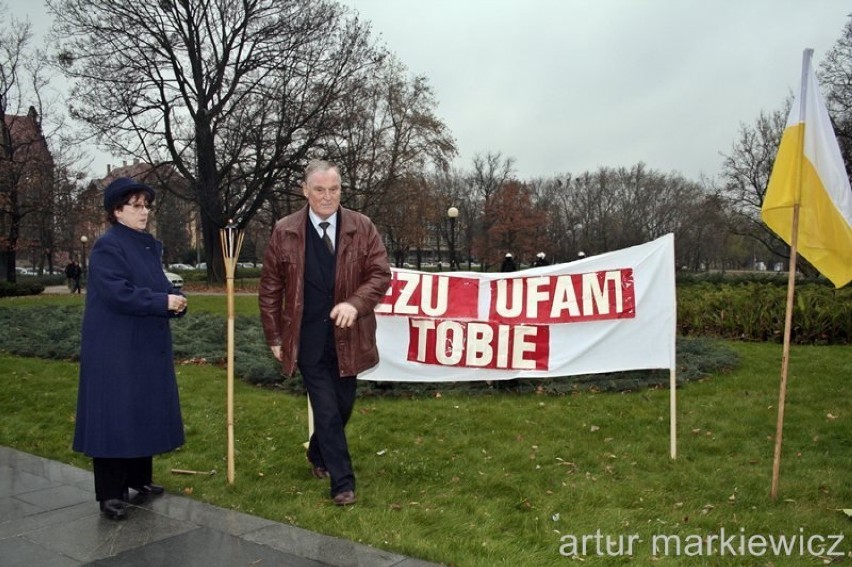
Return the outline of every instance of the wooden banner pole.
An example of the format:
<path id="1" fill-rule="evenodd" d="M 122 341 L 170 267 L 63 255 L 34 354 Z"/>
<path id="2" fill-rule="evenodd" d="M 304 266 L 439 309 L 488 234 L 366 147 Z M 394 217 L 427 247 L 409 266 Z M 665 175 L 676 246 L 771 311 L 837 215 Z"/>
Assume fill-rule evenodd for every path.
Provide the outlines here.
<path id="1" fill-rule="evenodd" d="M 226 412 L 227 434 L 227 457 L 226 476 L 228 484 L 234 484 L 235 480 L 234 419 L 234 376 L 235 326 L 234 281 L 236 266 L 243 240 L 243 234 L 236 227 L 232 220 L 225 228 L 220 230 L 220 239 L 222 248 L 226 279 L 227 313 L 227 361 Z"/>
<path id="2" fill-rule="evenodd" d="M 773 462 L 772 470 L 771 489 L 770 493 L 772 500 L 777 499 L 779 480 L 785 405 L 790 352 L 790 341 L 794 296 L 797 252 L 797 239 L 799 216 L 799 205 L 797 202 L 793 208 L 791 246 L 787 296 L 783 342 L 781 373 Z"/>

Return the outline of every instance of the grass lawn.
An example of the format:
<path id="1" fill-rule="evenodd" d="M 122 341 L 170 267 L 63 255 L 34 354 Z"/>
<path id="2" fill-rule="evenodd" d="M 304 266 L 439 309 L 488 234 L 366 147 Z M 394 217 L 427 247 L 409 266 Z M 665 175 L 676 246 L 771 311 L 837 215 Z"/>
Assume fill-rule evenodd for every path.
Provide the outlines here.
<path id="1" fill-rule="evenodd" d="M 656 390 L 624 394 L 578 393 L 568 396 L 522 395 L 507 392 L 471 397 L 450 394 L 412 399 L 359 398 L 348 432 L 358 480 L 359 504 L 341 510 L 330 503 L 327 484 L 310 477 L 302 446 L 308 430 L 304 398 L 236 383 L 236 484 L 230 487 L 225 480 L 225 371 L 209 365 L 178 366 L 187 442 L 181 450 L 155 458 L 155 479 L 168 489 L 207 502 L 424 559 L 456 565 L 560 565 L 573 560 L 560 555 L 560 549 L 587 563 L 606 564 L 619 561 L 643 565 L 669 564 L 676 552 L 672 538 L 667 553 L 661 536 L 680 536 L 682 563 L 701 565 L 816 565 L 845 558 L 828 554 L 835 535 L 846 538 L 832 551 L 846 555 L 852 551 L 852 521 L 840 509 L 852 507 L 852 401 L 849 396 L 852 350 L 848 347 L 793 347 L 791 359 L 779 500 L 769 499 L 781 351 L 780 345 L 733 343 L 743 360 L 737 371 L 690 384 L 679 392 L 678 460 L 669 459 L 668 391 Z M 5 377 L 0 407 L 0 444 L 89 469 L 89 460 L 71 451 L 77 376 L 77 364 L 0 355 L 0 376 Z M 790 558 L 757 545 L 749 555 L 748 538 L 781 535 L 797 539 Z M 222 297 L 191 297 L 191 309 L 225 310 Z M 172 475 L 171 468 L 219 471 L 212 477 Z M 246 314 L 257 299 L 240 297 L 237 310 Z M 720 535 L 733 547 L 720 548 Z"/>

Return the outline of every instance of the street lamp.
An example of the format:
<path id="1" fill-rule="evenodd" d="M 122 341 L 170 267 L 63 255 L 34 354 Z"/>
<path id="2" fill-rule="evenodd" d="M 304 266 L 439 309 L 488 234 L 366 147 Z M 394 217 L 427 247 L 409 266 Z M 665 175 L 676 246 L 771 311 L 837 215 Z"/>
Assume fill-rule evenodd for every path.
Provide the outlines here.
<path id="1" fill-rule="evenodd" d="M 87 263 L 86 260 L 87 247 L 88 237 L 85 235 L 81 235 L 80 239 L 82 250 L 82 257 L 81 268 L 84 273 L 86 272 Z"/>
<path id="2" fill-rule="evenodd" d="M 455 255 L 455 223 L 460 211 L 454 206 L 448 207 L 447 213 L 450 223 L 450 237 L 449 241 L 450 261 L 450 270 L 457 269 L 458 267 Z"/>

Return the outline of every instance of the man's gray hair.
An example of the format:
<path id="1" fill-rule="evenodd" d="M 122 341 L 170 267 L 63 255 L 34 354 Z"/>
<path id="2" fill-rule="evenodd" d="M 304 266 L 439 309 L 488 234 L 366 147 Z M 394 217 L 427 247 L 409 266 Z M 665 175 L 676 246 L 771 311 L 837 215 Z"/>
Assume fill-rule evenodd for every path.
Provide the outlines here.
<path id="1" fill-rule="evenodd" d="M 339 166 L 330 161 L 319 159 L 310 160 L 305 169 L 304 176 L 305 183 L 311 174 L 318 172 L 323 172 L 331 170 L 335 170 L 339 175 L 341 174 Z"/>

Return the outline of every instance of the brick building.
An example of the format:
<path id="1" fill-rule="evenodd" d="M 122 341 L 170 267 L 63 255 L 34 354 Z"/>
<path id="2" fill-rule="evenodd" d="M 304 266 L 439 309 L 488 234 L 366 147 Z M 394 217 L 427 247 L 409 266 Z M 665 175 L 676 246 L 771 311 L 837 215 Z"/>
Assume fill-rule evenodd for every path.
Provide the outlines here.
<path id="1" fill-rule="evenodd" d="M 0 127 L 0 257 L 0 271 L 5 270 L 7 276 L 19 263 L 43 267 L 47 259 L 48 265 L 56 247 L 54 223 L 56 205 L 54 200 L 55 178 L 54 161 L 43 133 L 40 116 L 34 107 L 30 107 L 26 115 L 3 115 Z"/>

